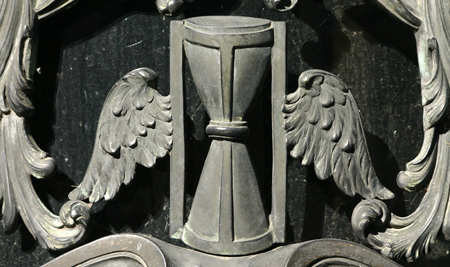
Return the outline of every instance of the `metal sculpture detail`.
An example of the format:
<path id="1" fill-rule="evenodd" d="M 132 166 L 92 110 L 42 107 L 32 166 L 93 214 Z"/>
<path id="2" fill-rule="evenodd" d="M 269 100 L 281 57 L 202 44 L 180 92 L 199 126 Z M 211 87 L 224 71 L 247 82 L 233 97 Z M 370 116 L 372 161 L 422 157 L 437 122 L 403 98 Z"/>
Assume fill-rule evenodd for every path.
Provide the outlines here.
<path id="1" fill-rule="evenodd" d="M 308 165 L 314 163 L 315 172 L 319 179 L 324 180 L 332 176 L 340 190 L 352 197 L 357 193 L 365 198 L 391 199 L 395 195 L 382 185 L 379 181 L 372 166 L 358 109 L 351 93 L 341 79 L 330 73 L 319 70 L 310 70 L 301 74 L 298 81 L 299 85 L 298 90 L 287 96 L 284 109 L 285 115 L 285 128 L 287 132 L 287 144 L 292 148 L 290 153 L 293 158 L 303 158 L 302 165 Z"/>
<path id="2" fill-rule="evenodd" d="M 27 117 L 34 111 L 30 98 L 33 86 L 32 81 L 34 67 L 32 60 L 35 40 L 33 38 L 36 21 L 36 17 L 43 17 L 55 13 L 60 7 L 65 6 L 73 1 L 58 1 L 58 5 L 54 6 L 55 1 L 0 0 L 0 21 L 0 108 L 1 112 L 0 127 L 0 197 L 3 201 L 2 212 L 3 226 L 6 231 L 12 231 L 17 225 L 19 214 L 26 226 L 43 247 L 50 249 L 61 249 L 71 246 L 83 237 L 89 218 L 89 207 L 83 202 L 79 201 L 66 203 L 60 210 L 60 216 L 55 215 L 44 205 L 35 192 L 31 181 L 32 177 L 39 178 L 45 178 L 53 172 L 55 165 L 54 160 L 38 147 L 26 129 Z"/>
<path id="3" fill-rule="evenodd" d="M 285 52 L 285 25 L 281 22 L 273 22 L 263 19 L 230 16 L 226 17 L 199 17 L 172 23 L 171 41 L 172 53 L 172 79 L 171 94 L 174 100 L 174 105 L 183 106 L 183 72 L 177 67 L 182 65 L 184 52 L 188 61 L 198 92 L 211 120 L 205 131 L 212 140 L 195 195 L 187 223 L 185 225 L 182 216 L 184 208 L 175 201 L 171 202 L 171 231 L 174 237 L 179 237 L 187 244 L 200 250 L 216 254 L 231 255 L 247 254 L 259 251 L 271 246 L 275 242 L 284 242 L 284 232 L 286 157 L 283 135 L 278 135 L 273 130 L 274 150 L 279 151 L 273 160 L 274 166 L 278 166 L 272 178 L 274 206 L 272 210 L 272 225 L 265 213 L 254 168 L 251 161 L 246 141 L 249 129 L 244 117 L 258 90 L 270 62 L 273 80 L 272 95 L 277 100 L 283 99 L 285 84 L 284 76 Z M 182 128 L 184 117 L 184 111 L 179 109 L 174 113 L 174 122 L 177 126 L 174 135 L 177 139 L 171 157 L 171 190 L 177 192 L 171 195 L 171 199 L 184 198 L 184 165 L 184 134 Z M 273 106 L 274 122 L 281 126 L 281 101 L 277 101 Z"/>
<path id="4" fill-rule="evenodd" d="M 99 121 L 93 154 L 84 178 L 80 185 L 68 195 L 71 200 L 83 200 L 89 198 L 89 202 L 96 202 L 104 198 L 108 200 L 113 198 L 122 184 L 127 184 L 133 179 L 136 163 L 148 168 L 152 167 L 158 158 L 164 157 L 171 148 L 172 144 L 172 128 L 169 97 L 160 95 L 156 88 L 156 74 L 153 70 L 146 68 L 141 68 L 128 73 L 114 85 L 105 101 Z"/>
<path id="5" fill-rule="evenodd" d="M 100 122 L 109 122 L 100 124 L 98 147 L 95 151 L 84 182 L 71 195 L 72 200 L 64 204 L 60 210 L 59 216 L 52 213 L 40 200 L 33 187 L 31 178 L 47 178 L 55 169 L 55 161 L 37 146 L 27 130 L 28 117 L 34 112 L 30 96 L 32 92 L 34 67 L 32 58 L 35 52 L 33 35 L 37 18 L 43 18 L 53 14 L 75 1 L 69 0 L 58 1 L 52 0 L 31 1 L 27 0 L 0 0 L 0 36 L 2 41 L 0 45 L 0 108 L 1 112 L 0 127 L 0 199 L 3 199 L 2 218 L 5 231 L 9 232 L 16 228 L 19 215 L 31 233 L 44 248 L 55 250 L 64 249 L 76 244 L 84 237 L 90 216 L 90 208 L 87 203 L 77 200 L 89 197 L 92 203 L 104 197 L 108 199 L 113 197 L 122 183 L 127 183 L 132 179 L 136 162 L 148 167 L 153 166 L 156 158 L 164 156 L 171 147 L 171 131 L 170 98 L 162 96 L 150 86 L 156 86 L 156 74 L 148 69 L 140 69 L 126 75 L 117 85 L 111 94 L 111 103 L 107 102 Z M 110 173 L 105 168 L 116 170 Z"/>
<path id="6" fill-rule="evenodd" d="M 406 217 L 401 217 L 389 213 L 387 206 L 383 202 L 375 200 L 368 200 L 361 203 L 355 208 L 352 218 L 352 224 L 355 231 L 366 243 L 379 250 L 383 255 L 394 258 L 405 256 L 409 262 L 416 259 L 422 254 L 426 254 L 430 251 L 438 233 L 441 229 L 446 239 L 450 239 L 450 206 L 448 206 L 450 185 L 449 147 L 450 139 L 450 133 L 448 127 L 448 99 L 450 91 L 450 35 L 448 31 L 450 27 L 449 8 L 448 2 L 437 0 L 422 1 L 414 0 L 403 0 L 399 1 L 379 0 L 389 11 L 416 30 L 416 36 L 418 59 L 421 77 L 424 139 L 421 151 L 416 158 L 406 165 L 406 171 L 398 173 L 397 184 L 402 188 L 408 191 L 414 191 L 420 189 L 431 178 L 427 191 L 418 208 L 410 215 Z M 377 233 L 367 233 L 366 229 L 381 219 L 387 229 L 383 228 Z"/>
<path id="7" fill-rule="evenodd" d="M 400 266 L 361 245 L 342 240 L 328 239 L 317 240 L 281 247 L 277 249 L 253 255 L 237 257 L 225 257 L 208 254 L 171 245 L 155 238 L 128 234 L 122 234 L 105 237 L 79 248 L 73 250 L 58 258 L 57 258 L 42 267 L 76 266 L 94 266 L 103 265 L 110 266 L 114 265 L 125 266 L 240 266 L 254 266 L 263 267 L 282 266 L 295 267 L 299 266 L 306 267 L 339 266 L 356 267 L 377 266 L 396 267 Z"/>
<path id="8" fill-rule="evenodd" d="M 294 158 L 303 158 L 302 165 L 313 164 L 319 179 L 334 178 L 338 187 L 349 196 L 360 195 L 366 199 L 357 206 L 352 217 L 352 224 L 359 237 L 388 257 L 406 256 L 408 260 L 414 260 L 423 252 L 428 252 L 440 228 L 446 237 L 450 238 L 450 209 L 448 205 L 450 180 L 448 144 L 450 140 L 446 118 L 448 101 L 450 61 L 448 5 L 442 1 L 379 1 L 417 31 L 418 52 L 422 81 L 425 138 L 421 152 L 398 177 L 398 185 L 407 190 L 415 190 L 431 177 L 428 191 L 419 208 L 410 216 L 403 218 L 390 214 L 382 201 L 373 199 L 391 199 L 394 195 L 380 183 L 372 167 L 359 114 L 353 97 L 342 80 L 332 74 L 318 70 L 305 71 L 299 78 L 299 89 L 285 97 L 286 75 L 285 41 L 286 33 L 285 23 L 262 19 L 239 17 L 204 17 L 175 22 L 171 24 L 171 96 L 162 96 L 156 89 L 156 73 L 144 67 L 130 72 L 115 84 L 106 100 L 100 117 L 93 154 L 83 181 L 69 196 L 71 200 L 64 204 L 58 216 L 47 209 L 33 189 L 31 177 L 44 178 L 50 175 L 55 167 L 55 161 L 38 147 L 26 129 L 28 116 L 34 111 L 31 100 L 35 25 L 38 21 L 70 5 L 74 0 L 0 0 L 0 116 L 0 197 L 3 201 L 2 216 L 5 231 L 11 231 L 16 226 L 20 215 L 29 230 L 42 246 L 51 250 L 64 249 L 78 243 L 84 235 L 89 221 L 90 202 L 113 199 L 122 184 L 128 184 L 133 178 L 136 164 L 153 167 L 157 159 L 166 156 L 171 150 L 171 186 L 170 235 L 197 249 L 218 255 L 245 255 L 258 252 L 285 241 L 286 207 L 286 164 L 287 144 Z M 157 255 L 157 263 L 164 267 L 167 259 L 179 263 L 181 256 L 198 257 L 193 261 L 219 263 L 232 259 L 234 265 L 267 262 L 274 255 L 289 265 L 323 266 L 334 264 L 359 265 L 383 260 L 388 266 L 395 264 L 373 254 L 371 259 L 350 259 L 352 252 L 306 255 L 307 249 L 320 249 L 320 243 L 345 249 L 345 242 L 328 240 L 298 244 L 258 255 L 239 258 L 229 258 L 174 248 L 160 241 L 131 235 L 109 237 L 93 245 L 108 244 L 112 247 L 99 249 L 98 257 L 109 254 L 117 243 L 129 241 L 130 248 L 117 247 L 118 254 L 135 253 L 131 258 L 145 260 L 132 245 L 144 243 L 149 256 Z M 211 120 L 205 131 L 212 141 L 187 222 L 184 221 L 184 182 L 185 170 L 183 78 L 183 56 L 188 60 L 197 90 Z M 272 73 L 272 201 L 269 215 L 265 212 L 246 142 L 248 129 L 245 117 L 270 64 Z M 181 7 L 182 0 L 156 0 L 158 11 L 170 16 Z M 367 227 L 379 219 L 389 227 L 383 232 L 367 234 Z M 268 8 L 284 11 L 291 10 L 297 1 L 283 9 L 281 1 L 265 0 Z"/>

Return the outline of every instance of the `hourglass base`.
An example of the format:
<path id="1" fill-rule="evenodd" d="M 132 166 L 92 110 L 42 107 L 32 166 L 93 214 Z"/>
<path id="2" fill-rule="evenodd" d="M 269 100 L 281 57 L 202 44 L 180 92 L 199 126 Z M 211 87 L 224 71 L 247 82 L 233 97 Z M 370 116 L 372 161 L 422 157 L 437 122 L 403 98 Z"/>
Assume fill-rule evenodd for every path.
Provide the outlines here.
<path id="1" fill-rule="evenodd" d="M 271 227 L 263 205 L 254 169 L 246 145 L 242 143 L 223 140 L 213 140 L 199 181 L 187 223 L 185 225 L 182 240 L 192 247 L 206 252 L 224 255 L 243 255 L 259 251 L 268 248 L 273 242 Z"/>
<path id="2" fill-rule="evenodd" d="M 213 254 L 226 255 L 245 255 L 250 254 L 261 251 L 270 247 L 273 243 L 272 232 L 270 229 L 265 233 L 259 236 L 248 239 L 237 240 L 230 242 L 226 242 L 214 241 L 206 238 L 199 235 L 189 228 L 189 225 L 186 225 L 183 231 L 182 238 L 183 242 L 188 245 L 198 250 Z"/>

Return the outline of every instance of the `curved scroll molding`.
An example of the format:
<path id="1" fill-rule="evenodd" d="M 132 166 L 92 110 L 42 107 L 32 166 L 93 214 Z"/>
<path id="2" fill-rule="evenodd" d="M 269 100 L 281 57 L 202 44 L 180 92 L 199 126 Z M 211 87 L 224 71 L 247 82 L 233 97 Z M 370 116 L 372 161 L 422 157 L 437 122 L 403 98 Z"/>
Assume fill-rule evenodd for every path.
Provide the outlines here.
<path id="1" fill-rule="evenodd" d="M 32 0 L 34 3 L 34 11 L 40 20 L 41 19 L 50 16 L 65 8 L 66 8 L 77 2 L 79 0 Z"/>
<path id="2" fill-rule="evenodd" d="M 288 261 L 285 266 L 303 266 L 307 267 L 338 266 L 399 266 L 399 265 L 381 256 L 375 252 L 361 245 L 347 241 L 332 239 L 322 239 L 305 242 L 297 245 L 296 250 L 292 253 L 291 253 Z"/>
<path id="3" fill-rule="evenodd" d="M 344 258 L 336 257 L 335 258 L 331 258 L 322 260 L 312 266 L 313 267 L 319 267 L 336 266 L 355 267 L 370 267 L 370 266 L 354 260 Z"/>
<path id="4" fill-rule="evenodd" d="M 63 9 L 68 7 L 80 0 L 27 0 L 34 2 L 34 11 L 37 15 L 39 19 L 41 19 L 52 15 Z M 156 0 L 155 3 L 157 8 L 159 12 L 167 16 L 171 16 L 183 7 L 183 0 Z"/>
<path id="5" fill-rule="evenodd" d="M 17 222 L 17 215 L 20 214 L 26 226 L 43 247 L 50 249 L 62 249 L 75 243 L 81 239 L 85 231 L 89 216 L 89 207 L 81 201 L 65 203 L 60 212 L 60 216 L 55 215 L 45 207 L 34 190 L 30 176 L 41 178 L 48 176 L 54 169 L 54 160 L 50 158 L 36 146 L 33 140 L 26 132 L 24 119 L 13 114 L 2 117 L 0 124 L 0 176 L 2 181 L 4 202 L 3 207 L 3 222 L 5 230 L 12 230 Z"/>
<path id="6" fill-rule="evenodd" d="M 53 13 L 49 7 L 58 1 L 57 9 L 72 1 L 24 0 L 0 0 L 0 70 L 0 108 L 1 112 L 0 127 L 0 197 L 3 201 L 2 213 L 5 232 L 13 230 L 17 224 L 19 214 L 30 231 L 43 247 L 50 249 L 62 249 L 72 245 L 77 242 L 83 237 L 89 217 L 89 206 L 81 201 L 71 201 L 62 206 L 59 217 L 49 211 L 38 197 L 32 185 L 31 176 L 38 178 L 45 178 L 53 172 L 55 165 L 55 161 L 39 148 L 26 130 L 27 122 L 27 116 L 32 113 L 33 107 L 30 97 L 32 90 L 32 79 L 34 67 L 34 41 L 33 36 L 37 18 L 44 9 L 48 12 Z"/>
<path id="7" fill-rule="evenodd" d="M 110 236 L 100 239 L 81 247 L 73 250 L 58 258 L 44 265 L 43 267 L 77 266 L 91 266 L 97 264 L 110 264 L 115 263 L 115 266 L 153 266 L 157 267 L 167 266 L 165 258 L 163 254 L 156 244 L 147 238 L 136 235 L 127 234 Z"/>
<path id="8" fill-rule="evenodd" d="M 434 0 L 425 1 L 413 0 L 379 0 L 380 3 L 403 21 L 417 29 L 416 37 L 421 78 L 423 112 L 424 138 L 421 150 L 416 158 L 407 164 L 406 169 L 397 176 L 397 184 L 402 188 L 408 191 L 414 191 L 420 188 L 431 178 L 427 191 L 418 208 L 410 215 L 406 217 L 399 217 L 394 214 L 390 214 L 385 204 L 377 200 L 367 200 L 362 202 L 356 207 L 352 216 L 352 226 L 359 237 L 368 244 L 375 248 L 380 250 L 383 255 L 393 258 L 405 256 L 408 261 L 414 261 L 422 254 L 426 254 L 430 251 L 438 233 L 441 228 L 446 239 L 450 240 L 450 211 L 449 200 L 450 181 L 449 152 L 450 136 L 448 124 L 448 106 L 450 90 L 450 23 L 448 3 L 444 1 Z M 379 232 L 369 233 L 368 227 L 375 228 Z"/>
<path id="9" fill-rule="evenodd" d="M 175 246 L 154 238 L 128 234 L 108 236 L 73 250 L 47 263 L 44 267 L 75 266 L 88 266 L 94 263 L 123 263 L 125 259 L 135 264 L 130 266 L 251 266 L 268 267 L 275 266 L 310 267 L 335 266 L 375 266 L 396 267 L 398 264 L 361 245 L 343 240 L 327 239 L 317 240 L 281 247 L 262 253 L 254 255 L 235 257 L 228 257 L 218 256 Z"/>
<path id="10" fill-rule="evenodd" d="M 379 0 L 377 1 L 394 15 L 405 23 L 417 29 L 421 23 L 420 15 L 421 17 L 421 11 L 419 6 L 419 2 L 416 0 Z"/>

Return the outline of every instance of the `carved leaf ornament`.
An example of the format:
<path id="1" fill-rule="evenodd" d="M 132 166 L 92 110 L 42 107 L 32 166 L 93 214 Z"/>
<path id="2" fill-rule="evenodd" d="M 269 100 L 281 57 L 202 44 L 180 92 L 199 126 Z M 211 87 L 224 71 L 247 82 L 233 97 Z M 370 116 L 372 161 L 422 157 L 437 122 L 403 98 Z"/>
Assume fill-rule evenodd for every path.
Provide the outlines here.
<path id="1" fill-rule="evenodd" d="M 27 118 L 33 110 L 33 106 L 29 97 L 32 90 L 32 71 L 34 67 L 31 59 L 34 42 L 33 36 L 35 23 L 38 18 L 51 14 L 72 1 L 59 1 L 58 5 L 54 6 L 55 1 L 1 0 L 0 5 L 0 35 L 3 39 L 0 43 L 0 108 L 1 112 L 0 127 L 0 196 L 3 200 L 2 212 L 4 229 L 9 232 L 17 225 L 19 214 L 26 226 L 43 247 L 50 249 L 61 249 L 73 244 L 83 237 L 89 218 L 89 208 L 85 203 L 78 201 L 67 202 L 61 209 L 60 217 L 50 212 L 40 200 L 34 190 L 30 177 L 44 178 L 51 174 L 55 166 L 55 161 L 39 148 L 26 130 Z"/>
<path id="2" fill-rule="evenodd" d="M 411 214 L 403 218 L 390 213 L 385 203 L 377 200 L 366 200 L 362 202 L 355 208 L 352 218 L 352 224 L 355 231 L 367 244 L 381 251 L 383 255 L 393 258 L 405 256 L 408 261 L 414 261 L 422 254 L 426 254 L 430 251 L 440 229 L 446 238 L 450 240 L 450 210 L 449 201 L 450 179 L 449 151 L 450 135 L 448 127 L 447 109 L 449 100 L 450 56 L 450 19 L 448 15 L 450 11 L 450 6 L 447 1 L 431 0 L 426 1 L 410 0 L 391 1 L 387 0 L 378 1 L 400 19 L 415 29 L 421 78 L 423 115 L 424 138 L 422 147 L 417 157 L 406 165 L 406 171 L 400 172 L 397 178 L 397 184 L 402 188 L 409 191 L 414 191 L 419 189 L 431 178 L 427 191 L 418 208 Z M 366 229 L 371 225 L 379 231 L 369 233 Z M 384 227 L 376 227 L 379 222 L 383 223 Z"/>

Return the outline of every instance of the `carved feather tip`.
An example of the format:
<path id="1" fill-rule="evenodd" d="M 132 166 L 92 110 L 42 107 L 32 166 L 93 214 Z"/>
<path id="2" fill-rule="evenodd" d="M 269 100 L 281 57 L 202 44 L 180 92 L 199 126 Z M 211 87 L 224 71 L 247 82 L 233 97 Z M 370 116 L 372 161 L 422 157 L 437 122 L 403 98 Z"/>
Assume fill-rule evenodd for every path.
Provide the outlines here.
<path id="1" fill-rule="evenodd" d="M 86 195 L 85 195 L 81 192 L 80 188 L 77 188 L 75 189 L 69 193 L 68 198 L 71 200 L 82 200 L 86 199 Z"/>
<path id="2" fill-rule="evenodd" d="M 135 78 L 142 79 L 148 82 L 156 82 L 158 78 L 156 72 L 151 69 L 143 67 L 144 68 L 139 68 L 132 71 L 123 76 L 122 80 L 126 80 L 130 78 Z"/>
<path id="3" fill-rule="evenodd" d="M 380 190 L 377 193 L 377 197 L 380 199 L 385 200 L 389 200 L 394 198 L 395 196 L 395 194 L 391 191 L 386 188 L 384 188 Z"/>

